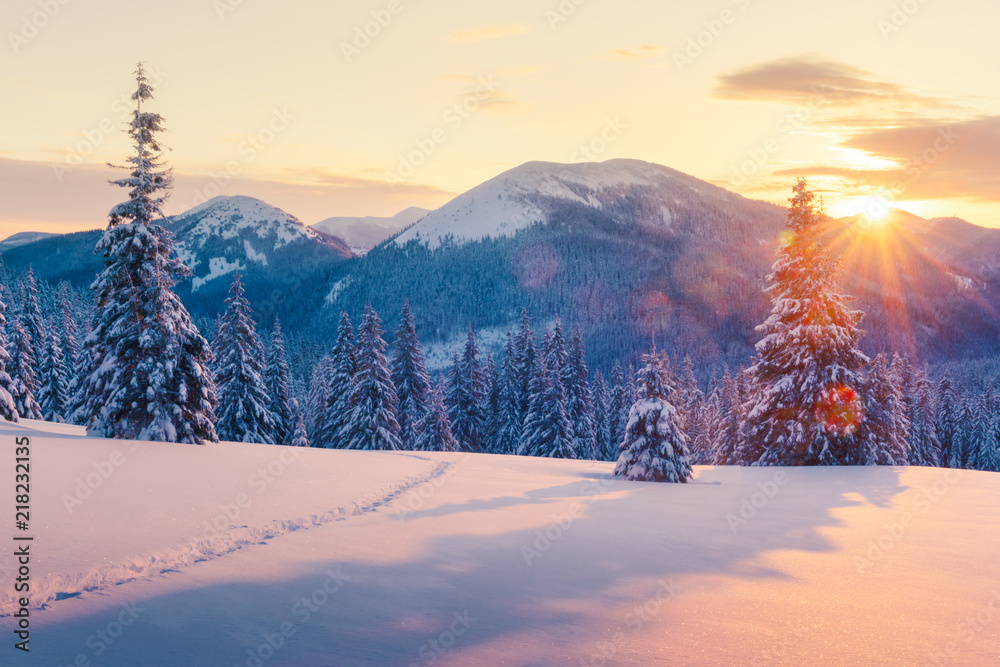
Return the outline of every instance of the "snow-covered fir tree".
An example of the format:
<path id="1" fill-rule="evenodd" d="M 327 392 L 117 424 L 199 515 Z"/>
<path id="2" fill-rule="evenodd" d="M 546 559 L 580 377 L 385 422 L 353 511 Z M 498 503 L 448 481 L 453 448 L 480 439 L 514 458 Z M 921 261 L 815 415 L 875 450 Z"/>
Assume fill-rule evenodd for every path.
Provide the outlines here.
<path id="1" fill-rule="evenodd" d="M 584 346 L 582 333 L 579 327 L 576 327 L 568 342 L 567 359 L 562 369 L 562 378 L 566 394 L 567 411 L 571 421 L 573 436 L 572 448 L 579 458 L 599 459 L 594 421 L 593 395 L 589 383 L 589 370 L 584 358 Z"/>
<path id="2" fill-rule="evenodd" d="M 427 410 L 430 391 L 430 380 L 416 331 L 415 320 L 407 300 L 402 310 L 390 367 L 392 380 L 395 386 L 398 401 L 396 414 L 400 429 L 400 437 L 404 449 L 415 449 L 417 434 L 416 426 Z"/>
<path id="3" fill-rule="evenodd" d="M 558 355 L 550 353 L 546 355 L 537 355 L 535 363 L 536 368 L 530 387 L 531 392 L 530 405 L 522 433 L 522 439 L 518 454 L 554 458 L 578 458 L 573 446 L 573 431 L 566 407 L 566 397 L 558 367 Z M 548 345 L 546 350 L 552 351 L 551 336 L 547 330 L 545 338 Z"/>
<path id="4" fill-rule="evenodd" d="M 598 369 L 594 374 L 594 379 L 592 387 L 595 439 L 598 460 L 608 461 L 613 459 L 613 454 L 617 449 L 617 444 L 612 439 L 610 427 L 609 413 L 610 395 L 603 373 Z"/>
<path id="5" fill-rule="evenodd" d="M 484 429 L 483 438 L 484 452 L 497 453 L 497 444 L 500 422 L 501 385 L 498 370 L 494 356 L 491 352 L 487 357 L 483 369 L 485 393 L 483 408 L 483 417 Z"/>
<path id="6" fill-rule="evenodd" d="M 518 358 L 512 333 L 508 330 L 507 338 L 504 348 L 504 354 L 498 379 L 499 387 L 499 400 L 495 440 L 492 449 L 493 453 L 510 454 L 516 451 L 521 437 L 522 419 L 520 412 L 519 378 L 517 368 Z"/>
<path id="7" fill-rule="evenodd" d="M 47 421 L 57 423 L 64 423 L 67 404 L 69 402 L 67 377 L 62 350 L 59 346 L 56 332 L 52 332 L 49 336 L 49 343 L 46 347 L 41 369 L 40 384 L 37 399 L 42 411 L 43 418 Z"/>
<path id="8" fill-rule="evenodd" d="M 645 366 L 640 370 L 637 380 L 638 398 L 631 407 L 624 437 L 619 449 L 620 454 L 613 473 L 614 478 L 635 481 L 676 482 L 684 483 L 690 479 L 692 472 L 686 437 L 679 426 L 679 414 L 667 398 L 673 393 L 664 365 L 663 358 L 655 352 L 642 357 Z"/>
<path id="9" fill-rule="evenodd" d="M 462 355 L 454 357 L 452 367 L 449 371 L 445 401 L 453 433 L 462 451 L 483 452 L 484 420 L 484 398 L 485 380 L 478 356 L 479 352 L 474 333 L 470 325 Z"/>
<path id="10" fill-rule="evenodd" d="M 313 446 L 328 448 L 344 448 L 347 444 L 343 434 L 351 416 L 351 394 L 358 367 L 358 357 L 353 326 L 349 316 L 345 311 L 340 313 L 337 339 L 329 357 L 325 384 L 327 392 L 322 426 L 319 430 L 318 441 L 314 441 Z"/>
<path id="11" fill-rule="evenodd" d="M 265 374 L 265 352 L 253 321 L 251 307 L 244 295 L 240 272 L 236 272 L 230 290 L 230 297 L 226 299 L 227 307 L 220 319 L 214 347 L 217 356 L 218 416 L 217 430 L 220 438 L 228 441 L 268 444 L 275 444 L 275 422 L 270 407 L 270 401 Z"/>
<path id="12" fill-rule="evenodd" d="M 877 355 L 872 363 L 862 392 L 865 403 L 865 418 L 855 434 L 855 444 L 844 463 L 855 465 L 907 465 L 909 461 L 909 426 L 902 395 L 890 368 L 885 353 Z"/>
<path id="13" fill-rule="evenodd" d="M 12 367 L 12 360 L 7 348 L 7 323 L 5 314 L 7 305 L 0 298 L 0 419 L 10 422 L 17 422 L 19 417 L 15 401 L 15 384 L 7 369 Z"/>
<path id="14" fill-rule="evenodd" d="M 79 332 L 74 311 L 74 301 L 69 283 L 63 280 L 59 285 L 56 305 L 57 311 L 54 315 L 51 329 L 59 335 L 59 346 L 63 352 L 65 365 L 69 376 L 75 375 L 80 355 Z M 70 376 L 70 385 L 73 380 Z"/>
<path id="15" fill-rule="evenodd" d="M 161 115 L 143 111 L 142 104 L 152 98 L 152 91 L 141 64 L 136 71 L 137 88 L 131 99 L 136 103 L 129 129 L 136 153 L 127 159 L 129 175 L 112 183 L 129 190 L 129 200 L 111 209 L 108 228 L 96 247 L 104 259 L 104 268 L 92 285 L 95 296 L 95 326 L 88 338 L 92 347 L 87 380 L 87 426 L 96 436 L 194 443 L 217 440 L 214 426 L 215 388 L 209 366 L 213 354 L 172 289 L 176 281 L 192 274 L 174 254 L 172 234 L 153 221 L 164 217 L 161 209 L 172 180 L 170 170 L 162 166 L 157 134 L 163 130 Z"/>
<path id="16" fill-rule="evenodd" d="M 697 465 L 711 464 L 715 454 L 714 446 L 722 429 L 723 418 L 720 405 L 721 401 L 720 394 L 716 391 L 712 391 L 708 397 L 698 401 L 693 417 L 695 434 L 693 438 L 689 437 L 691 458 L 692 464 Z"/>
<path id="17" fill-rule="evenodd" d="M 534 333 L 531 328 L 531 320 L 524 308 L 520 314 L 519 328 L 514 341 L 514 345 L 516 352 L 514 363 L 516 370 L 517 381 L 516 390 L 519 397 L 519 408 L 518 421 L 523 426 L 530 404 L 531 393 L 530 386 L 535 370 L 535 363 L 538 351 Z"/>
<path id="18" fill-rule="evenodd" d="M 763 336 L 756 346 L 757 355 L 751 371 L 756 383 L 753 407 L 748 411 L 742 458 L 758 465 L 840 465 L 851 459 L 855 432 L 864 419 L 861 389 L 863 382 L 861 372 L 868 360 L 856 346 L 861 333 L 858 326 L 863 314 L 848 307 L 846 298 L 835 291 L 836 261 L 823 241 L 824 211 L 818 210 L 804 178 L 795 183 L 787 218 L 788 232 L 768 280 L 771 284 L 765 291 L 772 303 L 771 316 L 757 329 Z"/>
<path id="19" fill-rule="evenodd" d="M 290 403 L 295 417 L 295 426 L 291 440 L 290 445 L 294 447 L 311 447 L 306 428 L 304 416 L 304 411 L 299 407 L 298 402 L 294 399 L 290 399 Z"/>
<path id="20" fill-rule="evenodd" d="M 613 446 L 611 454 L 611 460 L 616 460 L 618 455 L 618 448 L 623 439 L 627 423 L 629 410 L 633 400 L 628 397 L 628 389 L 625 382 L 622 366 L 617 361 L 612 368 L 610 380 L 610 398 L 608 406 L 608 437 Z"/>
<path id="21" fill-rule="evenodd" d="M 11 359 L 8 372 L 13 381 L 10 392 L 13 398 L 15 409 L 21 418 L 43 420 L 43 414 L 36 398 L 40 387 L 36 373 L 36 360 L 27 334 L 19 319 L 13 319 L 11 323 L 9 347 Z"/>
<path id="22" fill-rule="evenodd" d="M 941 466 L 952 467 L 953 460 L 960 458 L 960 446 L 961 436 L 959 432 L 958 413 L 958 403 L 949 373 L 946 371 L 938 384 L 938 396 L 937 400 L 938 408 L 936 428 L 941 450 Z"/>
<path id="23" fill-rule="evenodd" d="M 33 273 L 34 268 L 30 267 L 22 282 L 24 297 L 22 301 L 20 312 L 20 321 L 26 333 L 34 358 L 42 359 L 49 343 L 47 330 L 40 310 L 38 286 Z"/>
<path id="24" fill-rule="evenodd" d="M 450 423 L 444 403 L 444 388 L 440 380 L 433 388 L 428 398 L 428 407 L 415 429 L 418 434 L 414 449 L 421 451 L 458 451 L 459 445 L 452 432 Z"/>
<path id="25" fill-rule="evenodd" d="M 923 466 L 941 466 L 941 445 L 938 439 L 937 428 L 935 422 L 935 409 L 931 385 L 926 368 L 914 372 L 913 395 L 911 402 L 910 424 L 911 464 Z"/>
<path id="26" fill-rule="evenodd" d="M 712 446 L 712 456 L 710 463 L 714 465 L 749 465 L 750 462 L 739 460 L 738 455 L 741 449 L 742 404 L 738 384 L 738 379 L 731 375 L 729 367 L 725 366 L 721 387 L 719 411 L 721 419 L 719 428 Z"/>
<path id="27" fill-rule="evenodd" d="M 383 340 L 381 320 L 369 304 L 365 309 L 362 321 L 358 331 L 357 355 L 358 367 L 350 398 L 351 415 L 342 435 L 348 449 L 371 450 L 400 450 L 403 446 L 399 436 L 399 425 L 396 418 L 397 397 L 385 354 L 387 343 Z"/>
<path id="28" fill-rule="evenodd" d="M 330 447 L 327 440 L 329 426 L 326 420 L 328 402 L 331 397 L 329 386 L 329 379 L 332 375 L 333 361 L 330 354 L 324 354 L 314 366 L 310 378 L 308 394 L 306 401 L 305 417 L 308 435 L 313 447 Z"/>
<path id="29" fill-rule="evenodd" d="M 269 399 L 269 409 L 274 422 L 274 440 L 276 444 L 287 445 L 291 444 L 296 426 L 296 414 L 292 407 L 292 400 L 289 385 L 289 369 L 284 338 L 281 330 L 279 318 L 275 316 L 270 342 L 267 352 L 265 375 L 267 392 Z"/>

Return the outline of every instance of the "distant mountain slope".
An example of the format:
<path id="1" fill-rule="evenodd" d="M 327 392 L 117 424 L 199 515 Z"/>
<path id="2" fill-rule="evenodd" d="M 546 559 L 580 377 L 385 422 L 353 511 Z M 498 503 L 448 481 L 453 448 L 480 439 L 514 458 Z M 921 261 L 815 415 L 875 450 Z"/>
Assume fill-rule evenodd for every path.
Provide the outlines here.
<path id="1" fill-rule="evenodd" d="M 418 207 L 410 207 L 390 217 L 334 217 L 328 218 L 311 226 L 315 230 L 338 237 L 354 249 L 362 251 L 366 251 L 398 233 L 432 212 Z"/>
<path id="2" fill-rule="evenodd" d="M 347 245 L 337 238 L 317 232 L 283 211 L 249 196 L 217 197 L 173 218 L 169 228 L 175 234 L 177 254 L 195 275 L 178 285 L 177 290 L 193 314 L 211 318 L 221 310 L 234 271 L 239 270 L 244 274 L 244 284 L 262 319 L 279 312 L 294 322 L 305 323 L 322 303 L 321 291 L 302 287 L 325 284 L 336 277 L 346 261 L 355 256 Z M 30 264 L 40 278 L 53 282 L 66 279 L 80 288 L 89 285 L 103 266 L 103 259 L 93 251 L 103 232 L 96 230 L 67 235 L 55 236 L 17 247 L 3 254 L 4 263 L 13 271 L 26 270 Z"/>
<path id="3" fill-rule="evenodd" d="M 753 219 L 757 219 L 770 205 L 752 201 L 673 169 L 637 160 L 616 159 L 598 163 L 563 164 L 544 162 L 530 162 L 510 170 L 462 194 L 427 216 L 396 239 L 398 245 L 416 239 L 434 249 L 448 236 L 458 243 L 510 236 L 536 222 L 549 222 L 563 214 L 568 206 L 575 205 L 603 213 L 613 220 L 629 221 L 660 233 L 711 235 L 720 231 L 706 228 L 700 223 L 706 211 L 721 212 L 731 208 L 756 209 Z M 744 225 L 735 218 L 733 224 L 751 232 L 752 224 Z"/>
<path id="4" fill-rule="evenodd" d="M 52 233 L 30 231 L 17 233 L 8 237 L 0 242 L 0 254 L 14 248 L 46 238 L 57 235 Z"/>

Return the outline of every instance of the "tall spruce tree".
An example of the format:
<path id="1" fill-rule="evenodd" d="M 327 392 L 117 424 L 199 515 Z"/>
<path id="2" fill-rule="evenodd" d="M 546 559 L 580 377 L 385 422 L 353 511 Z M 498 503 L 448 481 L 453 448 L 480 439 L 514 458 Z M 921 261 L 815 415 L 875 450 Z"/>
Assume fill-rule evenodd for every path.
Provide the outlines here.
<path id="1" fill-rule="evenodd" d="M 162 207 L 172 180 L 170 170 L 162 166 L 157 134 L 163 130 L 161 115 L 143 111 L 143 104 L 154 97 L 141 63 L 136 70 L 137 88 L 131 99 L 136 103 L 129 130 L 136 153 L 127 159 L 129 176 L 111 182 L 129 190 L 129 200 L 111 209 L 108 228 L 96 248 L 104 257 L 104 269 L 91 286 L 96 298 L 94 329 L 87 339 L 93 339 L 87 383 L 87 426 L 97 434 L 111 437 L 194 443 L 218 440 L 214 428 L 215 387 L 209 367 L 212 352 L 172 289 L 176 281 L 192 274 L 173 254 L 173 235 L 153 220 L 163 216 Z"/>
<path id="2" fill-rule="evenodd" d="M 54 316 L 51 329 L 59 334 L 59 346 L 63 352 L 65 365 L 70 376 L 75 376 L 80 355 L 79 332 L 74 312 L 74 301 L 69 282 L 61 281 L 58 288 L 57 302 L 56 306 L 57 312 Z"/>
<path id="3" fill-rule="evenodd" d="M 517 394 L 519 398 L 519 423 L 523 425 L 530 406 L 531 393 L 530 386 L 535 370 L 535 363 L 538 351 L 534 333 L 531 328 L 531 321 L 525 308 L 520 314 L 519 329 L 514 341 L 516 353 L 514 364 L 516 369 L 517 379 Z"/>
<path id="4" fill-rule="evenodd" d="M 399 426 L 396 416 L 397 396 L 385 355 L 386 343 L 383 339 L 381 321 L 372 306 L 367 304 L 358 333 L 358 367 L 350 398 L 351 416 L 342 436 L 348 449 L 371 450 L 401 450 L 403 445 L 399 437 Z"/>
<path id="5" fill-rule="evenodd" d="M 756 382 L 755 404 L 747 415 L 744 458 L 759 465 L 832 465 L 845 463 L 853 456 L 854 434 L 864 417 L 860 392 L 863 382 L 861 372 L 868 360 L 856 346 L 861 333 L 858 326 L 863 314 L 848 308 L 846 298 L 835 291 L 836 262 L 823 238 L 824 211 L 818 209 L 804 179 L 800 179 L 794 186 L 787 218 L 788 233 L 768 279 L 771 284 L 765 291 L 772 303 L 771 316 L 757 329 L 763 336 L 756 346 L 757 356 L 751 371 Z"/>
<path id="6" fill-rule="evenodd" d="M 404 449 L 415 449 L 417 437 L 417 424 L 423 417 L 428 408 L 430 389 L 430 380 L 417 336 L 414 318 L 407 299 L 404 304 L 400 317 L 400 323 L 396 333 L 396 340 L 391 363 L 391 377 L 395 386 L 398 400 L 397 411 L 397 419 L 400 429 L 400 437 Z"/>
<path id="7" fill-rule="evenodd" d="M 327 372 L 325 408 L 322 426 L 319 430 L 319 442 L 314 442 L 314 446 L 328 448 L 343 448 L 348 446 L 343 434 L 351 416 L 351 392 L 358 368 L 358 352 L 356 347 L 353 326 L 349 316 L 346 312 L 341 312 L 339 322 L 337 339 L 329 357 L 330 361 Z"/>
<path id="8" fill-rule="evenodd" d="M 214 346 L 218 361 L 217 380 L 219 404 L 217 430 L 222 439 L 239 442 L 275 444 L 275 421 L 271 410 L 265 374 L 265 352 L 253 322 L 251 307 L 244 295 L 240 272 L 236 272 L 230 290 L 231 295 L 226 301 L 227 307 L 220 320 Z"/>
<path id="9" fill-rule="evenodd" d="M 39 360 L 44 358 L 44 354 L 49 342 L 47 332 L 40 308 L 38 286 L 33 273 L 33 268 L 29 266 L 29 269 L 22 282 L 24 296 L 20 313 L 20 319 L 27 336 L 28 341 L 34 357 Z"/>
<path id="10" fill-rule="evenodd" d="M 637 380 L 638 398 L 631 408 L 625 434 L 619 450 L 620 454 L 613 473 L 614 478 L 636 481 L 671 482 L 687 483 L 692 474 L 690 459 L 686 437 L 680 427 L 678 413 L 668 398 L 674 391 L 666 371 L 663 358 L 655 352 L 643 356 L 644 367 L 640 370 Z"/>
<path id="11" fill-rule="evenodd" d="M 738 379 L 733 377 L 727 365 L 723 375 L 719 407 L 721 418 L 720 427 L 713 443 L 711 463 L 715 465 L 749 465 L 749 462 L 739 460 L 740 445 L 742 430 L 742 403 L 739 390 Z"/>

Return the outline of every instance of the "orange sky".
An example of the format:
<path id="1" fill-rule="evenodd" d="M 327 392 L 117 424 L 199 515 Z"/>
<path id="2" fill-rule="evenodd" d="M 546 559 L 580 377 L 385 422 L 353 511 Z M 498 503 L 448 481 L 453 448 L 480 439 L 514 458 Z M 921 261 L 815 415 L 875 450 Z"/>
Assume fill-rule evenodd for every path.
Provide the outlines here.
<path id="1" fill-rule="evenodd" d="M 0 125 L 0 238 L 22 230 L 65 231 L 105 226 L 107 211 L 123 194 L 104 182 L 114 174 L 103 163 L 121 161 L 130 148 L 122 130 L 135 61 L 146 61 L 157 83 L 155 109 L 166 117 L 168 157 L 178 176 L 169 212 L 178 212 L 214 193 L 258 196 L 309 223 L 334 215 L 390 215 L 410 205 L 434 208 L 465 189 L 528 160 L 573 161 L 630 157 L 664 164 L 750 196 L 783 203 L 794 175 L 804 174 L 822 192 L 833 215 L 848 215 L 886 202 L 925 216 L 958 215 L 981 225 L 1000 226 L 1000 105 L 994 78 L 1000 62 L 1000 5 L 986 0 L 821 3 L 784 0 L 657 1 L 651 0 L 510 0 L 502 4 L 431 0 L 366 0 L 362 2 L 196 0 L 150 3 L 97 0 L 6 0 L 0 9 L 6 44 L 0 48 L 3 121 Z"/>

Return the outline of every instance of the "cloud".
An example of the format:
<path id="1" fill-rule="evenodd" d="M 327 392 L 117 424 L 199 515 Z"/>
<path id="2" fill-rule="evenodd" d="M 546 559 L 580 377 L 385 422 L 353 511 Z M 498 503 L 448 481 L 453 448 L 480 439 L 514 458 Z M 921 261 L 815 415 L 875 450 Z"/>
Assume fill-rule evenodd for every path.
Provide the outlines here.
<path id="1" fill-rule="evenodd" d="M 879 105 L 910 109 L 916 106 L 925 109 L 941 109 L 954 108 L 953 102 L 944 99 L 918 95 L 908 91 L 898 84 L 879 80 L 865 70 L 838 62 L 803 57 L 781 59 L 749 67 L 720 77 L 713 92 L 716 98 L 731 100 L 800 104 L 819 96 L 828 104 L 840 106 Z"/>
<path id="2" fill-rule="evenodd" d="M 857 134 L 843 144 L 847 147 L 862 150 L 875 157 L 894 162 L 898 166 L 883 170 L 861 169 L 839 166 L 821 165 L 803 169 L 776 170 L 775 175 L 808 175 L 840 178 L 846 187 L 857 193 L 888 190 L 896 199 L 918 200 L 933 199 L 960 199 L 979 202 L 1000 203 L 1000 115 L 950 123 L 935 122 L 918 125 L 865 131 Z"/>
<path id="3" fill-rule="evenodd" d="M 652 58 L 658 56 L 663 53 L 664 49 L 658 46 L 644 44 L 633 50 L 618 48 L 610 51 L 602 53 L 595 57 L 596 60 L 607 61 L 626 61 Z"/>
<path id="4" fill-rule="evenodd" d="M 274 179 L 235 177 L 221 188 L 210 176 L 175 171 L 174 189 L 165 209 L 168 215 L 175 215 L 216 194 L 253 196 L 279 207 L 307 223 L 338 215 L 391 215 L 409 206 L 435 209 L 457 194 L 434 185 L 415 183 L 396 184 L 394 191 L 389 189 L 384 178 L 384 170 L 363 170 L 355 174 L 336 173 L 324 168 L 287 169 Z M 81 165 L 59 179 L 52 163 L 17 160 L 0 157 L 0 238 L 22 231 L 46 231 L 60 233 L 106 227 L 109 209 L 127 196 L 124 190 L 108 185 L 108 179 L 118 174 L 101 165 Z"/>
<path id="5" fill-rule="evenodd" d="M 530 26 L 522 24 L 498 24 L 496 25 L 471 28 L 454 32 L 448 36 L 452 41 L 468 43 L 474 43 L 492 39 L 505 37 L 523 34 L 531 30 Z"/>

